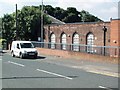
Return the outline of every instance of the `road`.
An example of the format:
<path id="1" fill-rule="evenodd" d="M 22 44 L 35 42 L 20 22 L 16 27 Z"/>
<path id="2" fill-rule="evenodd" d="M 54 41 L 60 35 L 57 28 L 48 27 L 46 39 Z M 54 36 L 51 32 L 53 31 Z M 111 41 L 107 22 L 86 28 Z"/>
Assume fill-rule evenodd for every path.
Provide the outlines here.
<path id="1" fill-rule="evenodd" d="M 115 90 L 111 88 L 118 88 L 118 86 L 117 65 L 113 64 L 103 63 L 93 62 L 81 60 L 77 60 L 71 59 L 69 60 L 64 58 L 52 56 L 48 56 L 42 55 L 37 58 L 39 59 L 27 59 L 13 58 L 10 54 L 9 52 L 5 53 L 4 53 L 2 57 L 1 55 L 2 59 L 0 59 L 0 63 L 2 63 L 2 77 L 0 77 L 0 81 L 2 81 L 2 88 L 100 88 L 106 90 Z"/>

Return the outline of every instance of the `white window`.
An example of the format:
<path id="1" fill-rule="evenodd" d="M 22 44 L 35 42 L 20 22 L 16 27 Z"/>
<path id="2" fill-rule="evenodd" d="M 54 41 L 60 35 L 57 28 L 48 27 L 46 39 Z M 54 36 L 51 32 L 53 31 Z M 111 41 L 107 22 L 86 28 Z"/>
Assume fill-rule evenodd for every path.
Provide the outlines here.
<path id="1" fill-rule="evenodd" d="M 66 38 L 66 34 L 62 34 L 61 39 L 62 46 L 61 46 L 63 50 L 66 50 L 66 45 L 67 43 Z"/>
<path id="2" fill-rule="evenodd" d="M 93 53 L 93 49 L 94 41 L 94 36 L 91 32 L 89 35 L 88 33 L 87 40 L 87 52 L 92 53 Z"/>
<path id="3" fill-rule="evenodd" d="M 76 32 L 73 36 L 73 51 L 79 51 L 79 36 Z"/>
<path id="4" fill-rule="evenodd" d="M 51 43 L 50 48 L 55 49 L 55 42 L 56 44 L 55 39 L 55 34 L 51 34 L 51 38 L 50 39 Z"/>

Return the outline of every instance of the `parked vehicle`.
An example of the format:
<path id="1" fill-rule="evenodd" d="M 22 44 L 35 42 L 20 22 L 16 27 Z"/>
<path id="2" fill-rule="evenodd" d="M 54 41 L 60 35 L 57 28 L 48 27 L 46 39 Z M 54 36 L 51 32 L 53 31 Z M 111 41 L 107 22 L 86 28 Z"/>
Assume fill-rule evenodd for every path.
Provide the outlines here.
<path id="1" fill-rule="evenodd" d="M 38 53 L 36 49 L 35 47 L 34 49 L 34 45 L 29 41 L 13 41 L 11 47 L 11 54 L 14 58 L 15 56 L 18 57 L 22 58 L 29 57 L 37 58 Z"/>

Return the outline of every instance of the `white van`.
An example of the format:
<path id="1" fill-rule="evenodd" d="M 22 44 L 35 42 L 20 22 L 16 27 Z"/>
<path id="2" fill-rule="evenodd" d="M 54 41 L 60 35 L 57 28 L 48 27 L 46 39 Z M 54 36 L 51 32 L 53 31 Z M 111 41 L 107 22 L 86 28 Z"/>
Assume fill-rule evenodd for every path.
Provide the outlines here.
<path id="1" fill-rule="evenodd" d="M 16 56 L 21 58 L 28 57 L 32 57 L 37 58 L 38 53 L 36 49 L 34 48 L 33 44 L 29 41 L 13 41 L 11 47 L 11 54 L 14 58 Z"/>

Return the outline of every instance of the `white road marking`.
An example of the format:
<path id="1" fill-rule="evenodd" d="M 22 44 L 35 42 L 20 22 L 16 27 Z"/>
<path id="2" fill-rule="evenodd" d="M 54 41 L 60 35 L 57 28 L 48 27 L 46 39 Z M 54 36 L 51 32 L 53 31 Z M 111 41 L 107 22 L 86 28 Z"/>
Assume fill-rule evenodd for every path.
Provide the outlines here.
<path id="1" fill-rule="evenodd" d="M 35 69 L 38 71 L 42 72 L 53 75 L 57 76 L 71 80 L 74 79 L 63 75 L 62 75 L 55 73 L 43 70 L 39 69 Z"/>
<path id="2" fill-rule="evenodd" d="M 1 59 L 0 59 L 1 62 L 3 60 Z"/>
<path id="3" fill-rule="evenodd" d="M 111 89 L 103 86 L 100 86 L 98 87 L 106 90 L 113 90 Z"/>
<path id="4" fill-rule="evenodd" d="M 14 62 L 10 61 L 7 62 L 13 64 L 23 67 L 25 67 L 25 65 Z"/>

